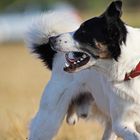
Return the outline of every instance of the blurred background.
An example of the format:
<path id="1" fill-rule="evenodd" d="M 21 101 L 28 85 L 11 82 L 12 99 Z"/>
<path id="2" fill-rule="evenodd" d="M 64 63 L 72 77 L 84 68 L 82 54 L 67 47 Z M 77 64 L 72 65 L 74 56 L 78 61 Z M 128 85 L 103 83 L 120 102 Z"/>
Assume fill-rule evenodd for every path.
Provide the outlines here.
<path id="1" fill-rule="evenodd" d="M 77 12 L 83 20 L 85 20 L 93 16 L 98 15 L 103 12 L 111 0 L 90 0 L 86 1 L 78 0 L 66 0 L 62 1 L 58 0 L 1 0 L 0 3 L 0 125 L 0 140 L 25 140 L 28 134 L 28 129 L 29 123 L 31 119 L 37 111 L 42 92 L 44 88 L 50 77 L 50 72 L 45 68 L 41 62 L 30 54 L 24 43 L 24 33 L 27 29 L 33 19 L 38 17 L 42 12 L 47 11 L 53 9 L 68 11 Z M 55 140 L 100 140 L 102 133 L 102 129 L 96 121 L 85 123 L 84 121 L 80 121 L 76 126 L 68 126 L 65 121 L 57 136 Z M 123 10 L 124 12 L 122 19 L 128 24 L 133 26 L 140 27 L 140 0 L 124 0 Z"/>

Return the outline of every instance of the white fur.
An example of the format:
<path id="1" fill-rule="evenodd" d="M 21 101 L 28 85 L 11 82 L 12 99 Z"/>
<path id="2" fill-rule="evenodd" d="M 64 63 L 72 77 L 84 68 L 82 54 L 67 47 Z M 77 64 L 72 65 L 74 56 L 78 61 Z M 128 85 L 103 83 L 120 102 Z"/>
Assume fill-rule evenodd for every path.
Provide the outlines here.
<path id="1" fill-rule="evenodd" d="M 103 140 L 116 140 L 116 135 L 112 131 L 112 127 L 110 119 L 111 119 L 110 111 L 112 104 L 109 102 L 114 94 L 106 78 L 101 74 L 92 68 L 87 70 L 84 70 L 80 72 L 72 74 L 67 73 L 63 71 L 65 60 L 64 54 L 59 52 L 55 56 L 53 64 L 52 74 L 51 78 L 46 87 L 42 96 L 39 109 L 31 124 L 29 140 L 51 140 L 56 134 L 67 112 L 69 104 L 70 104 L 71 100 L 82 92 L 88 92 L 92 94 L 95 99 L 96 104 L 102 113 L 98 116 L 99 119 L 103 118 L 106 124 L 106 128 L 104 133 Z M 55 14 L 50 13 L 42 16 L 39 21 L 32 25 L 27 35 L 27 41 L 28 45 L 32 50 L 33 44 L 40 44 L 48 42 L 48 37 L 53 35 L 57 35 L 62 33 L 71 31 L 76 30 L 79 25 L 74 19 L 63 16 L 66 15 L 61 13 Z"/>
<path id="2" fill-rule="evenodd" d="M 44 13 L 39 17 L 33 20 L 28 30 L 25 35 L 25 40 L 27 43 L 28 47 L 32 48 L 34 44 L 42 44 L 48 42 L 48 38 L 51 36 L 55 36 L 62 33 L 67 32 L 73 31 L 78 28 L 80 23 L 79 24 L 79 19 L 75 18 L 74 18 L 72 14 L 68 12 L 64 13 L 60 11 L 55 12 L 49 11 L 51 12 Z"/>
<path id="3" fill-rule="evenodd" d="M 86 76 L 90 75 L 89 79 L 86 81 L 86 85 L 91 89 L 90 93 L 91 92 L 99 109 L 103 111 L 107 116 L 111 118 L 112 124 L 112 128 L 114 132 L 125 140 L 140 140 L 140 133 L 139 135 L 140 130 L 138 130 L 136 126 L 140 124 L 140 88 L 139 90 L 140 82 L 140 76 L 137 77 L 129 81 L 124 81 L 125 74 L 131 72 L 136 66 L 140 61 L 140 30 L 129 26 L 126 26 L 128 33 L 126 41 L 126 44 L 121 45 L 121 55 L 118 60 L 118 62 L 112 59 L 97 59 L 91 58 L 89 63 L 88 63 L 83 67 L 79 70 L 87 68 L 89 69 L 88 74 L 86 74 Z M 75 40 L 73 40 L 72 39 L 71 32 L 68 36 L 68 33 L 62 35 L 57 38 L 56 49 L 60 50 L 61 51 L 80 51 L 80 47 L 76 46 L 75 48 Z M 60 38 L 62 42 L 66 42 L 64 41 L 68 40 L 67 44 L 61 43 L 60 45 L 59 40 Z M 70 40 L 71 40 L 73 41 L 71 43 Z M 95 70 L 95 69 L 99 71 L 95 71 Z M 71 39 L 66 39 L 69 38 Z"/>

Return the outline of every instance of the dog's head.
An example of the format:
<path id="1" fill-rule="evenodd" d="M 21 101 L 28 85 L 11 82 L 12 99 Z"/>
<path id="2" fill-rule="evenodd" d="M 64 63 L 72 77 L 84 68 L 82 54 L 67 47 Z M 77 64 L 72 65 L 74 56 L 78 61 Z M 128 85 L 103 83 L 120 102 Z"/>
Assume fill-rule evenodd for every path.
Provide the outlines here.
<path id="1" fill-rule="evenodd" d="M 54 47 L 56 49 L 60 51 L 67 52 L 66 55 L 66 59 L 68 63 L 67 63 L 65 68 L 64 69 L 65 71 L 72 72 L 79 71 L 79 70 L 88 68 L 94 65 L 99 61 L 97 60 L 108 59 L 113 59 L 117 61 L 121 53 L 121 46 L 126 40 L 127 31 L 125 25 L 120 18 L 121 18 L 122 12 L 122 1 L 117 0 L 111 3 L 105 12 L 101 15 L 97 17 L 92 18 L 84 22 L 79 28 L 79 29 L 72 33 L 69 33 L 63 34 L 59 36 L 51 38 L 50 41 Z"/>

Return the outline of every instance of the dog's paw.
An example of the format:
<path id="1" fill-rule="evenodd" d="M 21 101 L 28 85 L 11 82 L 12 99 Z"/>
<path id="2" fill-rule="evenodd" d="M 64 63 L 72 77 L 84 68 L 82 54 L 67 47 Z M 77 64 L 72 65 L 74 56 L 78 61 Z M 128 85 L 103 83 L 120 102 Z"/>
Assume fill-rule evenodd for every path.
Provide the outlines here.
<path id="1" fill-rule="evenodd" d="M 73 114 L 70 116 L 68 116 L 66 120 L 69 125 L 74 125 L 78 122 L 78 118 L 77 114 Z"/>

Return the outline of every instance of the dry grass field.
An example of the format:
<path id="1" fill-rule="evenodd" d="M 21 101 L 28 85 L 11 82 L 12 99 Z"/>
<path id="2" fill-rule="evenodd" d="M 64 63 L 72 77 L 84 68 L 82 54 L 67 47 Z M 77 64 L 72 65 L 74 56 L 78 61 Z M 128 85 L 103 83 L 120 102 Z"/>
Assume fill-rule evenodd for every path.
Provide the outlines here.
<path id="1" fill-rule="evenodd" d="M 38 108 L 39 102 L 44 88 L 50 77 L 50 73 L 43 65 L 39 60 L 32 56 L 23 44 L 4 44 L 0 46 L 0 140 L 26 140 L 28 134 L 28 130 L 29 122 L 36 112 Z M 81 121 L 75 126 L 68 126 L 64 121 L 64 123 L 55 139 L 57 140 L 100 140 L 102 133 L 102 128 L 95 122 L 87 122 Z M 124 15 L 124 18 L 129 24 L 139 26 L 140 28 L 140 20 L 136 19 L 139 17 L 139 12 L 134 13 L 130 13 L 129 15 Z M 87 18 L 87 13 L 85 16 L 83 15 L 84 18 Z M 92 13 L 88 13 L 88 15 L 92 15 Z"/>
<path id="2" fill-rule="evenodd" d="M 28 129 L 29 123 L 31 119 L 37 110 L 43 89 L 48 81 L 51 73 L 46 69 L 38 59 L 29 54 L 28 50 L 23 45 L 19 44 L 7 45 L 9 44 L 0 45 L 0 140 L 26 140 L 28 133 Z M 90 122 L 86 123 L 84 121 L 80 121 L 76 126 L 69 126 L 64 123 L 57 136 L 56 135 L 56 140 L 99 140 L 101 136 L 102 131 L 98 124 L 94 122 Z"/>

